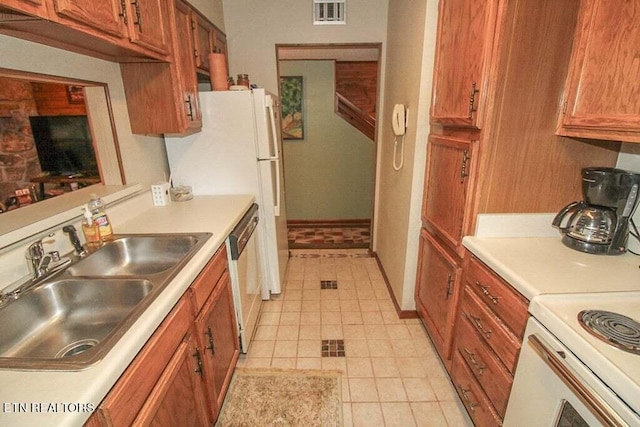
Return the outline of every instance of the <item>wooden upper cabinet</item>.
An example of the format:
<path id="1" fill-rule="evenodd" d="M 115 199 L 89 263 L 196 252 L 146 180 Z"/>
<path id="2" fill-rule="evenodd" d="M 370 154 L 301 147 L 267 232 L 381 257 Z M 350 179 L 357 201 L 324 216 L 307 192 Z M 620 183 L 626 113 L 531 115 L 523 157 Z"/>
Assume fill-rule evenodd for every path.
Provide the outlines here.
<path id="1" fill-rule="evenodd" d="M 22 12 L 31 15 L 42 17 L 46 17 L 47 9 L 44 0 L 2 0 L 2 6 L 18 12 Z"/>
<path id="2" fill-rule="evenodd" d="M 195 63 L 198 70 L 209 74 L 209 67 L 208 54 L 214 51 L 213 48 L 213 43 L 215 28 L 211 23 L 194 11 L 192 14 L 192 25 L 194 37 L 194 51 Z"/>
<path id="3" fill-rule="evenodd" d="M 475 150 L 476 142 L 459 138 L 431 135 L 429 139 L 425 184 L 425 193 L 423 197 L 422 219 L 426 227 L 437 235 L 462 257 L 463 249 L 461 242 L 464 235 L 471 234 L 472 220 L 472 207 L 473 185 L 475 181 L 476 159 Z"/>
<path id="4" fill-rule="evenodd" d="M 224 53 L 226 56 L 228 52 L 227 45 L 226 35 L 221 31 L 216 28 L 213 37 L 213 51 L 216 53 Z"/>
<path id="5" fill-rule="evenodd" d="M 565 91 L 563 110 L 564 114 L 560 115 L 559 134 L 570 136 L 640 142 L 640 75 L 638 65 L 638 58 L 640 54 L 640 0 L 629 0 L 621 2 L 610 2 L 591 0 L 584 0 L 582 3 Z"/>
<path id="6" fill-rule="evenodd" d="M 73 20 L 79 23 L 118 37 L 127 38 L 127 28 L 125 24 L 126 11 L 124 10 L 120 0 L 108 0 L 97 2 L 94 0 L 54 0 L 55 12 L 59 15 Z"/>
<path id="7" fill-rule="evenodd" d="M 497 0 L 478 1 L 474 0 L 440 0 L 432 103 L 431 108 L 431 121 L 446 125 L 482 128 L 483 107 L 485 103 L 488 83 L 489 64 L 493 42 L 496 17 Z"/>
<path id="8" fill-rule="evenodd" d="M 127 21 L 131 42 L 155 51 L 162 54 L 168 54 L 170 46 L 170 38 L 168 14 L 168 2 L 165 0 L 135 0 L 126 2 L 130 5 Z"/>
<path id="9" fill-rule="evenodd" d="M 183 112 L 183 121 L 185 129 L 200 129 L 202 124 L 201 112 L 199 107 L 198 88 L 195 60 L 193 53 L 195 48 L 192 37 L 192 30 L 191 9 L 189 5 L 179 0 L 175 5 L 175 34 L 173 51 L 180 81 L 181 101 L 182 105 L 180 106 Z"/>

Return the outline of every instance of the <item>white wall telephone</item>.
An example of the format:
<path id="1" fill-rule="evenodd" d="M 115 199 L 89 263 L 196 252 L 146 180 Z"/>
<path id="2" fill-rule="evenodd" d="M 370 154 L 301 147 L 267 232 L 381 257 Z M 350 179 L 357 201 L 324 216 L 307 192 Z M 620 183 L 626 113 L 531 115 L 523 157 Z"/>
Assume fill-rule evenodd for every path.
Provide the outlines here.
<path id="1" fill-rule="evenodd" d="M 392 124 L 393 132 L 395 136 L 394 140 L 393 163 L 394 170 L 399 171 L 403 167 L 404 147 L 404 136 L 406 131 L 407 111 L 403 104 L 395 104 L 392 115 Z M 397 155 L 399 139 L 402 139 L 401 143 L 402 145 L 400 149 L 400 160 L 398 164 L 397 159 Z"/>
<path id="2" fill-rule="evenodd" d="M 404 104 L 396 104 L 394 107 L 392 117 L 392 123 L 393 131 L 396 136 L 404 136 L 406 129 L 406 112 Z"/>

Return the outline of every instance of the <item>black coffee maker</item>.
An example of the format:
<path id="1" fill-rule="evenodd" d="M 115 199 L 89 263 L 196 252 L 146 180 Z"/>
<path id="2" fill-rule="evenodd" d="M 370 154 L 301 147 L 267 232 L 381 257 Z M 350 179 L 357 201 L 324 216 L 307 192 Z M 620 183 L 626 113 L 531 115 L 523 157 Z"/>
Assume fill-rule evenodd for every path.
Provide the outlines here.
<path id="1" fill-rule="evenodd" d="M 562 241 L 566 246 L 583 252 L 595 254 L 617 255 L 626 252 L 631 218 L 637 206 L 639 200 L 640 174 L 613 168 L 594 167 L 582 169 L 582 188 L 584 200 L 569 204 L 558 213 L 553 221 L 552 225 L 560 230 L 562 237 Z"/>

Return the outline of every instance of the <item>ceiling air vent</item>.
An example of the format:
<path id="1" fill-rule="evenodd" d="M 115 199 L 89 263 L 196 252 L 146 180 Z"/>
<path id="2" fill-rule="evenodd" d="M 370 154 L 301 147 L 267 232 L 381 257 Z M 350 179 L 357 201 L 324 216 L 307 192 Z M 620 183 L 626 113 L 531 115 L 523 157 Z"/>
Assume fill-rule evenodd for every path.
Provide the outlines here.
<path id="1" fill-rule="evenodd" d="M 313 0 L 314 6 L 314 25 L 346 24 L 346 0 Z"/>

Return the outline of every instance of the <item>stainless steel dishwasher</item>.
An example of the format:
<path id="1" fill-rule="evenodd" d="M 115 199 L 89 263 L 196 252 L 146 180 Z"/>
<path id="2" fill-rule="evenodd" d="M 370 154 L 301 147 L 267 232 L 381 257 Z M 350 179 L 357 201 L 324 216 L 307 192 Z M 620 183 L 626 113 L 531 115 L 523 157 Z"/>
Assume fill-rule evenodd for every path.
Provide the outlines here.
<path id="1" fill-rule="evenodd" d="M 262 303 L 262 282 L 260 270 L 259 256 L 256 231 L 259 220 L 259 212 L 258 205 L 254 203 L 228 237 L 226 241 L 227 249 L 230 255 L 229 268 L 232 285 L 235 309 L 238 326 L 241 352 L 246 353 L 255 330 Z"/>

